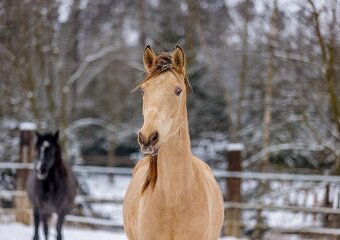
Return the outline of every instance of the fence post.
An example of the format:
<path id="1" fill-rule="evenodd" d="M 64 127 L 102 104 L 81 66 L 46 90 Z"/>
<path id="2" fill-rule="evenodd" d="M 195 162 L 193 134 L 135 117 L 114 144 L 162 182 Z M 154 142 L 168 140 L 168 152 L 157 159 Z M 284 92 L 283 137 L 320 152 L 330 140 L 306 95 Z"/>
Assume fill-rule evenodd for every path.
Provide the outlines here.
<path id="1" fill-rule="evenodd" d="M 114 167 L 115 165 L 115 158 L 114 153 L 115 147 L 115 143 L 114 139 L 112 135 L 110 135 L 108 141 L 109 147 L 108 151 L 108 155 L 107 166 L 110 167 Z M 114 174 L 108 174 L 109 179 L 110 183 L 114 184 Z"/>
<path id="2" fill-rule="evenodd" d="M 20 156 L 19 161 L 23 163 L 32 163 L 34 155 L 34 144 L 36 125 L 33 123 L 25 122 L 20 124 L 19 128 L 20 132 Z M 31 217 L 30 216 L 30 212 L 26 211 L 31 207 L 26 194 L 22 196 L 15 196 L 16 217 L 16 221 L 20 222 L 24 224 L 30 224 Z M 25 191 L 26 187 L 26 182 L 29 171 L 28 169 L 18 169 L 16 177 L 16 190 Z"/>
<path id="3" fill-rule="evenodd" d="M 225 220 L 225 224 L 224 235 L 229 236 L 240 237 L 241 229 L 241 209 L 232 208 L 226 209 Z M 228 168 L 226 169 L 229 171 L 242 171 L 242 164 L 241 166 L 242 158 L 242 152 L 244 148 L 243 144 L 236 143 L 238 144 L 228 144 L 227 149 Z M 226 199 L 229 202 L 241 202 L 241 178 L 227 178 L 226 181 L 227 188 Z"/>

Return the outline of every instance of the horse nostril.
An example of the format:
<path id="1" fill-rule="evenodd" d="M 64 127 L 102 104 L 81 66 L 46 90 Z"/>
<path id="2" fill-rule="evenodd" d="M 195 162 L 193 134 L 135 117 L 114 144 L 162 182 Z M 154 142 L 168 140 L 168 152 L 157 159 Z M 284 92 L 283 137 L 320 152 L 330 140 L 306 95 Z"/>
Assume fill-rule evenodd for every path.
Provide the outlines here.
<path id="1" fill-rule="evenodd" d="M 144 145 L 145 141 L 143 137 L 141 132 L 139 132 L 138 136 L 138 140 L 140 144 L 140 145 Z"/>
<path id="2" fill-rule="evenodd" d="M 158 137 L 159 139 L 158 134 L 159 133 L 155 132 L 150 136 L 150 143 L 151 145 L 155 145 L 158 141 Z"/>
<path id="3" fill-rule="evenodd" d="M 40 170 L 42 173 L 46 172 L 46 166 L 44 165 L 43 164 L 40 168 Z"/>

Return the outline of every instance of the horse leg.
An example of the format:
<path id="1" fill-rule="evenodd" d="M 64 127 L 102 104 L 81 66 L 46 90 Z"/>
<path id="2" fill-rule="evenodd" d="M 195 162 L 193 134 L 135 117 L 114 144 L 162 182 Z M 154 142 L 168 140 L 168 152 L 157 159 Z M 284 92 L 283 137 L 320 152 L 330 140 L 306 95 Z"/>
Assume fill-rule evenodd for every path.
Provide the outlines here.
<path id="1" fill-rule="evenodd" d="M 45 240 L 48 240 L 48 220 L 49 216 L 46 214 L 45 213 L 42 217 L 43 227 L 45 238 Z"/>
<path id="2" fill-rule="evenodd" d="M 39 221 L 40 223 L 39 211 L 36 209 L 33 210 L 34 226 L 34 235 L 33 240 L 38 240 L 39 238 Z"/>
<path id="3" fill-rule="evenodd" d="M 62 240 L 62 234 L 61 232 L 63 224 L 65 218 L 65 214 L 64 213 L 60 213 L 59 215 L 58 213 L 58 219 L 56 228 L 57 232 L 57 240 Z"/>

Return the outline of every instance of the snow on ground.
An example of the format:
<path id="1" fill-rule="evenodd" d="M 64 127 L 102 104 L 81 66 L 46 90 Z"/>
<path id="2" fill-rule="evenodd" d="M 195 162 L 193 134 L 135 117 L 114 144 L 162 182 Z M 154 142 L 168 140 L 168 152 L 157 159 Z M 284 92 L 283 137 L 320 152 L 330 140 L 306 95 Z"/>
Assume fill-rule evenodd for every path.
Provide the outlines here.
<path id="1" fill-rule="evenodd" d="M 125 233 L 121 232 L 113 232 L 101 230 L 88 229 L 71 227 L 65 227 L 63 231 L 63 235 L 65 240 L 92 240 L 96 239 L 101 240 L 127 240 Z M 24 225 L 19 223 L 12 223 L 10 224 L 0 224 L 0 236 L 2 240 L 32 240 L 33 227 Z M 50 229 L 50 239 L 54 239 L 56 235 L 55 229 Z M 236 238 L 226 237 L 219 240 L 237 240 Z M 43 237 L 42 230 L 40 233 L 41 238 Z"/>
<path id="2" fill-rule="evenodd" d="M 127 240 L 127 238 L 123 232 L 119 233 L 109 232 L 109 231 L 86 229 L 80 228 L 66 227 L 63 231 L 63 235 L 65 240 L 70 240 L 68 239 L 77 240 L 91 240 L 95 239 L 106 240 Z M 31 240 L 33 232 L 33 227 L 24 225 L 19 223 L 14 223 L 10 224 L 0 224 L 0 233 L 1 239 L 6 240 Z M 50 239 L 54 239 L 56 235 L 56 231 L 54 229 L 50 229 Z M 41 239 L 43 235 L 42 232 L 40 232 Z"/>

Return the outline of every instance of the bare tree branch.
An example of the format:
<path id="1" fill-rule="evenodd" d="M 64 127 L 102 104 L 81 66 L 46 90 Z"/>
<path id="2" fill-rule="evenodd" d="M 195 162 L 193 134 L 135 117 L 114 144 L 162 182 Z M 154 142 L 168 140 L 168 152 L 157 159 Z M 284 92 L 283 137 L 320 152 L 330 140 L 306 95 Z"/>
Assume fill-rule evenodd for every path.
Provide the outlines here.
<path id="1" fill-rule="evenodd" d="M 257 161 L 262 159 L 262 158 L 270 153 L 291 150 L 299 150 L 318 151 L 322 151 L 325 149 L 324 146 L 320 145 L 309 144 L 301 143 L 287 143 L 283 144 L 273 145 L 263 149 L 251 157 L 243 161 L 243 167 L 245 168 L 253 164 Z"/>
<path id="2" fill-rule="evenodd" d="M 84 60 L 80 65 L 76 71 L 72 74 L 69 80 L 67 85 L 70 86 L 76 81 L 81 78 L 84 72 L 90 63 L 94 62 L 106 56 L 107 55 L 112 53 L 116 51 L 118 48 L 114 46 L 107 46 L 95 53 L 87 56 Z"/>

